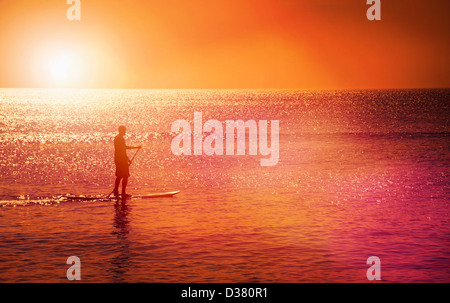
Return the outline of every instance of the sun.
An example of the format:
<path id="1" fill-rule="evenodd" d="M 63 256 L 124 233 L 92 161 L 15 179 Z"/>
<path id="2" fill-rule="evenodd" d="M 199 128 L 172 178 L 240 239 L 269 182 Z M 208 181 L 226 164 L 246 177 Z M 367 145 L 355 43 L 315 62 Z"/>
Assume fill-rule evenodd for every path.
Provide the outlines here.
<path id="1" fill-rule="evenodd" d="M 92 88 L 102 86 L 110 86 L 119 74 L 123 80 L 127 77 L 124 66 L 115 50 L 111 48 L 108 44 L 101 42 L 91 42 L 59 40 L 53 40 L 43 43 L 37 44 L 28 58 L 29 77 L 35 87 L 62 88 Z"/>
<path id="2" fill-rule="evenodd" d="M 89 71 L 89 58 L 86 54 L 86 51 L 79 47 L 73 47 L 70 45 L 59 46 L 54 43 L 50 44 L 46 44 L 36 48 L 34 55 L 31 59 L 32 64 L 30 66 L 33 78 L 33 79 L 43 87 L 52 87 L 65 88 L 78 87 L 83 85 L 89 77 L 90 72 Z"/>
<path id="3" fill-rule="evenodd" d="M 64 53 L 57 56 L 50 64 L 49 70 L 52 80 L 56 83 L 66 82 L 70 77 L 76 68 L 75 61 L 76 61 L 74 55 L 69 53 Z"/>
<path id="4" fill-rule="evenodd" d="M 83 81 L 83 77 L 86 77 L 86 61 L 83 57 L 81 53 L 72 51 L 61 51 L 53 53 L 55 54 L 49 58 L 47 62 L 47 75 L 50 81 L 53 85 L 60 86 L 74 86 Z"/>

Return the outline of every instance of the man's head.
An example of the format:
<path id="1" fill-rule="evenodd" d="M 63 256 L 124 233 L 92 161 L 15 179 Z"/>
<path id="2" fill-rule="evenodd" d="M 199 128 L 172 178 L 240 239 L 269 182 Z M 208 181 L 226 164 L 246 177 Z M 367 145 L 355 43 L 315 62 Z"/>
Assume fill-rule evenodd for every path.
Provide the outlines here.
<path id="1" fill-rule="evenodd" d="M 119 125 L 118 131 L 119 129 L 119 134 L 123 136 L 124 134 L 125 136 L 126 131 L 126 127 L 122 125 L 120 127 Z"/>

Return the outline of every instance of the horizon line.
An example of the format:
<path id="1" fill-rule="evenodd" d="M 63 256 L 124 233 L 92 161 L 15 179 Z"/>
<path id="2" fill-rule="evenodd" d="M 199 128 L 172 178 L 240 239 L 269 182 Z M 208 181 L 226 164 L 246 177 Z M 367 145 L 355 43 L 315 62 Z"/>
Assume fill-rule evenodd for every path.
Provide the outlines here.
<path id="1" fill-rule="evenodd" d="M 397 87 L 363 88 L 282 88 L 278 87 L 268 88 L 136 88 L 138 87 L 132 88 L 117 88 L 99 87 L 95 88 L 91 87 L 0 87 L 0 89 L 39 89 L 62 90 L 296 90 L 313 91 L 317 90 L 326 91 L 348 91 L 371 90 L 402 90 L 425 89 L 450 89 L 450 86 L 446 87 Z"/>

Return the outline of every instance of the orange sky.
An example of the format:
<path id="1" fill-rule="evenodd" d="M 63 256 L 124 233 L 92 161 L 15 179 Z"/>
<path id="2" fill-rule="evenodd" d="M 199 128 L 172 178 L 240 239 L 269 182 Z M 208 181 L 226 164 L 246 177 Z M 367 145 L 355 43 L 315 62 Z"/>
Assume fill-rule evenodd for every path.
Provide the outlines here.
<path id="1" fill-rule="evenodd" d="M 0 87 L 46 87 L 65 86 L 87 88 L 290 88 L 323 89 L 437 87 L 450 87 L 450 59 L 449 22 L 450 1 L 396 0 L 382 0 L 382 20 L 369 22 L 366 18 L 366 0 L 260 0 L 256 1 L 234 0 L 171 0 L 157 1 L 81 0 L 81 21 L 67 21 L 66 16 L 66 0 L 0 0 Z M 62 84 L 49 77 L 53 60 L 68 50 L 76 57 L 77 75 Z"/>

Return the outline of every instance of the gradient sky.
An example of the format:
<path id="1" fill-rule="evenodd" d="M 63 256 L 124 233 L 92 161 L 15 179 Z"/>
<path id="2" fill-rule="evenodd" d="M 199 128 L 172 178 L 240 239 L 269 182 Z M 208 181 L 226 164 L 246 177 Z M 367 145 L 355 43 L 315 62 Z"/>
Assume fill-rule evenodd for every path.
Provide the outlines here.
<path id="1" fill-rule="evenodd" d="M 450 59 L 449 22 L 450 1 L 396 0 L 382 0 L 381 21 L 367 21 L 365 0 L 281 0 L 275 1 L 213 0 L 171 0 L 157 1 L 81 0 L 81 21 L 67 21 L 66 16 L 67 5 L 65 0 L 0 0 L 0 87 L 46 87 L 65 86 L 85 88 L 268 88 L 343 89 L 437 87 L 450 87 Z M 49 75 L 53 60 L 68 51 L 76 57 L 76 76 L 66 83 L 59 83 Z"/>

